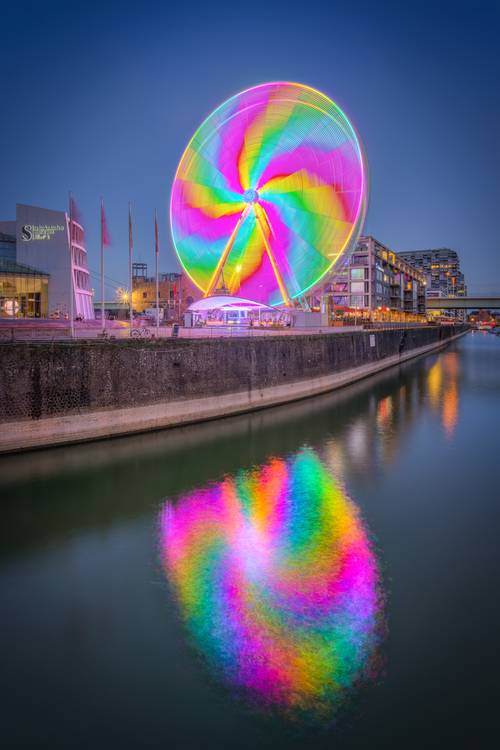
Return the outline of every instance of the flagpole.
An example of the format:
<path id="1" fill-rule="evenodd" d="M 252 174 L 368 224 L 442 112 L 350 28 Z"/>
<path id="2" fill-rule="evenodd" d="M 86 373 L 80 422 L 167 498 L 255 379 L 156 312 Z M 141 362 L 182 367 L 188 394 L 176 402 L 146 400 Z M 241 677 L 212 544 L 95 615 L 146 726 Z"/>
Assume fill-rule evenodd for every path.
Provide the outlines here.
<path id="1" fill-rule="evenodd" d="M 69 253 L 70 261 L 69 265 L 70 275 L 70 335 L 72 340 L 74 337 L 74 282 L 73 259 L 73 247 L 72 242 L 73 226 L 72 195 L 70 190 L 69 193 Z"/>
<path id="2" fill-rule="evenodd" d="M 132 224 L 131 204 L 129 201 L 129 317 L 130 335 L 132 334 L 133 316 L 133 289 L 132 266 L 133 243 Z"/>
<path id="3" fill-rule="evenodd" d="M 104 291 L 104 264 L 103 241 L 103 222 L 104 214 L 103 199 L 101 196 L 101 223 L 100 246 L 100 261 L 101 283 L 101 312 L 102 334 L 105 335 L 105 319 L 104 314 L 105 314 Z"/>
<path id="4" fill-rule="evenodd" d="M 181 308 L 182 288 L 182 274 L 179 279 L 178 298 L 178 319 L 180 325 L 181 323 Z"/>
<path id="5" fill-rule="evenodd" d="M 159 240 L 157 218 L 157 212 L 155 208 L 155 256 L 156 262 L 155 266 L 156 272 L 156 321 L 157 339 L 159 336 L 159 277 L 158 273 L 159 251 Z"/>

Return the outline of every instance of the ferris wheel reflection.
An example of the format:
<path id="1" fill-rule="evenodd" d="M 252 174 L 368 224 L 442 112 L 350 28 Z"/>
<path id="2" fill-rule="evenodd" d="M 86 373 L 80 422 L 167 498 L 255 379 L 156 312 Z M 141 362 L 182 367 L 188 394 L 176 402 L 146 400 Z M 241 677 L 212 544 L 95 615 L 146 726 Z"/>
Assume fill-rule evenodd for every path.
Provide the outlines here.
<path id="1" fill-rule="evenodd" d="M 161 514 L 161 552 L 163 565 L 191 638 L 217 676 L 250 701 L 291 714 L 305 714 L 323 718 L 332 715 L 354 688 L 376 674 L 378 646 L 382 631 L 383 596 L 377 561 L 370 538 L 355 504 L 313 450 L 306 448 L 287 458 L 273 458 L 263 465 L 228 476 L 221 481 L 166 503 Z"/>

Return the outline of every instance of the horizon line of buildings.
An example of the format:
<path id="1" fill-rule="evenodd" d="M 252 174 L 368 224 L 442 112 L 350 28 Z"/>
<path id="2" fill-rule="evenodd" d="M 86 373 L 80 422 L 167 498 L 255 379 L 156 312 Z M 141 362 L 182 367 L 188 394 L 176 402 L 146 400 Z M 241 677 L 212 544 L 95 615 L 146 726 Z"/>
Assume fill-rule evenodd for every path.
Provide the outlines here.
<path id="1" fill-rule="evenodd" d="M 68 317 L 72 308 L 76 318 L 94 320 L 94 302 L 82 223 L 72 220 L 72 235 L 70 239 L 70 221 L 67 212 L 20 204 L 16 205 L 16 220 L 0 221 L 0 318 L 26 318 Z M 343 311 L 382 318 L 396 315 L 403 320 L 426 315 L 426 297 L 466 296 L 467 288 L 457 252 L 448 248 L 440 248 L 396 253 L 370 235 L 361 235 L 353 252 L 341 268 L 330 274 L 307 299 L 310 307 L 316 307 L 326 299 L 333 313 Z M 160 273 L 159 304 L 169 318 L 180 317 L 185 307 L 195 300 L 200 293 L 184 272 Z M 147 276 L 147 263 L 134 263 L 132 278 L 132 308 L 139 313 L 156 306 L 155 278 Z"/>

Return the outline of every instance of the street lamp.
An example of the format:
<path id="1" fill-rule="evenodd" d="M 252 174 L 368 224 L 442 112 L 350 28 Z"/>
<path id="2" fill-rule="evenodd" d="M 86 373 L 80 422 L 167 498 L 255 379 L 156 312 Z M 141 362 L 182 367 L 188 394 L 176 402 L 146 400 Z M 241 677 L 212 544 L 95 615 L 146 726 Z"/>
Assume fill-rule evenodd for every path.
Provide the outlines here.
<path id="1" fill-rule="evenodd" d="M 126 303 L 129 301 L 129 292 L 127 289 L 119 287 L 116 292 L 116 297 L 119 302 Z"/>

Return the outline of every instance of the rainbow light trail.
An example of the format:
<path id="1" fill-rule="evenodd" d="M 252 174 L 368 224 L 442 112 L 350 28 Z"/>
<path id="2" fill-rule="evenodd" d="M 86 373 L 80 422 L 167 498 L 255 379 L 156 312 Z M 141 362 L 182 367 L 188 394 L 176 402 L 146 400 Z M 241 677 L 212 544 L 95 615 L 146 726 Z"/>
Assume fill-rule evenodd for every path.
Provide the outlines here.
<path id="1" fill-rule="evenodd" d="M 306 713 L 318 717 L 331 716 L 352 688 L 374 673 L 382 616 L 382 594 L 376 559 L 357 509 L 312 450 L 306 449 L 287 459 L 272 459 L 267 463 L 166 503 L 161 513 L 161 550 L 164 567 L 193 640 L 222 680 L 264 706 L 278 708 L 290 715 Z"/>
<path id="2" fill-rule="evenodd" d="M 276 82 L 253 87 L 229 99 L 208 117 L 192 137 L 178 166 L 171 194 L 171 226 L 173 240 L 180 262 L 194 283 L 208 296 L 223 282 L 232 294 L 275 306 L 301 296 L 347 255 L 357 240 L 365 214 L 367 194 L 366 168 L 362 147 L 350 121 L 335 103 L 319 91 L 298 83 Z M 259 224 L 260 217 L 265 228 L 265 237 Z M 259 210 L 247 211 L 249 206 Z"/>

